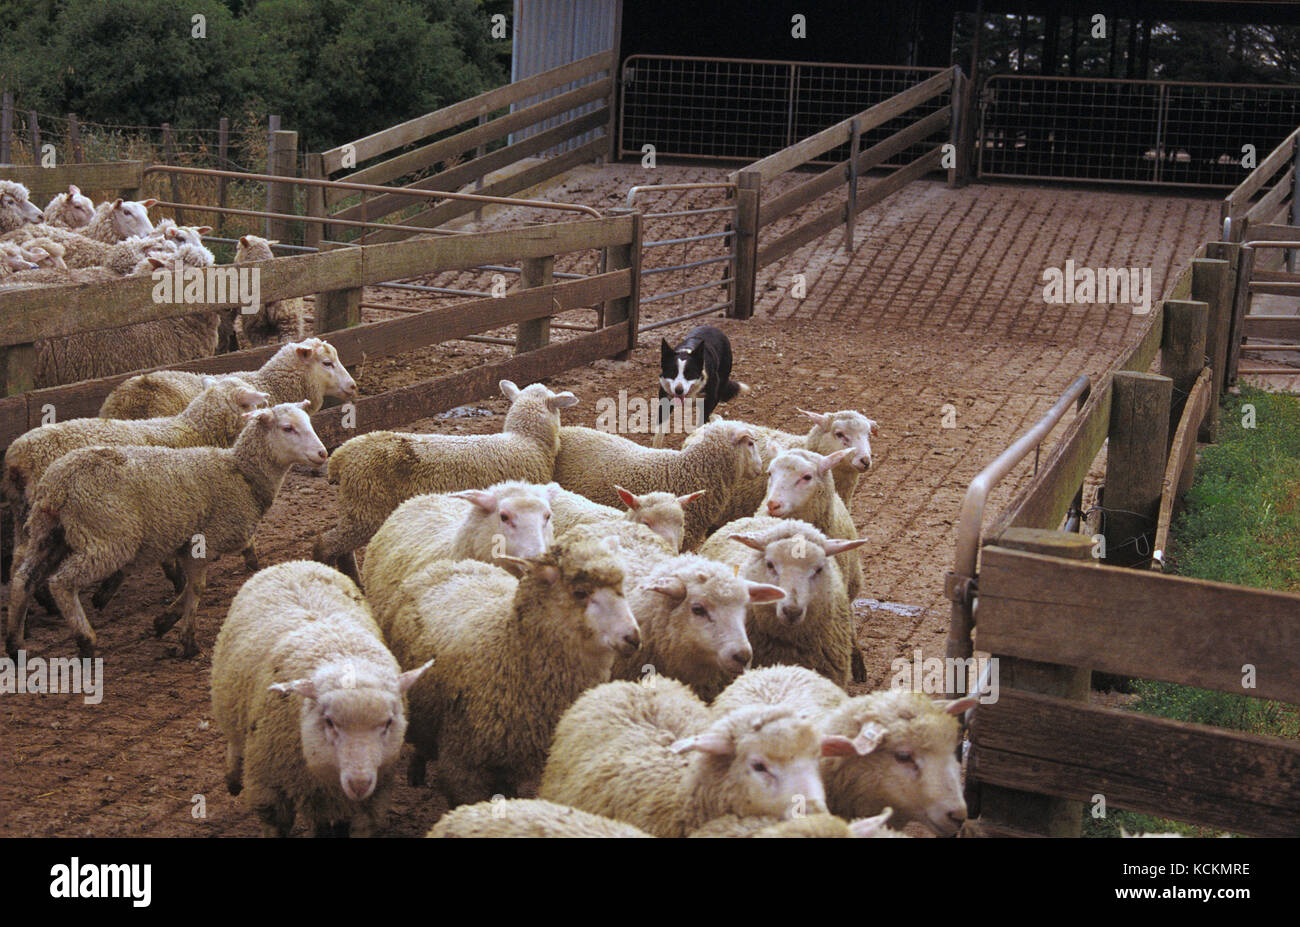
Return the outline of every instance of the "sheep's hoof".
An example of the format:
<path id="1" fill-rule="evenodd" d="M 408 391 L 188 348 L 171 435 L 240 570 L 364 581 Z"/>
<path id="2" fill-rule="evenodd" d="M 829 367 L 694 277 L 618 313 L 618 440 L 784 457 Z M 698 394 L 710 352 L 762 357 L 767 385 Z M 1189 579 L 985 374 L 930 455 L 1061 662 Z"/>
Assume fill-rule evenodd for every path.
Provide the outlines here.
<path id="1" fill-rule="evenodd" d="M 426 773 L 427 761 L 425 757 L 419 754 L 415 754 L 411 759 L 408 766 L 407 774 L 408 784 L 413 787 L 423 787 L 426 783 Z"/>
<path id="2" fill-rule="evenodd" d="M 16 665 L 18 659 L 18 655 L 23 646 L 23 641 L 7 637 L 5 647 L 7 657 Z"/>
<path id="3" fill-rule="evenodd" d="M 93 659 L 95 654 L 95 644 L 93 638 L 82 635 L 77 635 L 75 640 L 79 656 L 83 659 Z"/>
<path id="4" fill-rule="evenodd" d="M 243 551 L 243 557 L 245 565 L 248 571 L 253 572 L 257 572 L 260 568 L 258 558 L 255 550 L 251 546 Z"/>
<path id="5" fill-rule="evenodd" d="M 181 644 L 180 657 L 183 659 L 191 659 L 195 657 L 199 654 L 199 649 L 194 639 L 190 637 L 182 639 Z"/>
<path id="6" fill-rule="evenodd" d="M 160 638 L 172 628 L 182 617 L 180 612 L 174 611 L 167 611 L 158 616 L 154 621 L 153 626 L 154 636 Z"/>
<path id="7" fill-rule="evenodd" d="M 864 660 L 860 651 L 854 646 L 851 655 L 851 671 L 852 681 L 856 683 L 863 683 L 867 681 L 867 675 Z"/>
<path id="8" fill-rule="evenodd" d="M 238 796 L 242 791 L 242 776 L 237 772 L 231 772 L 226 775 L 225 780 L 229 794 L 233 796 Z"/>

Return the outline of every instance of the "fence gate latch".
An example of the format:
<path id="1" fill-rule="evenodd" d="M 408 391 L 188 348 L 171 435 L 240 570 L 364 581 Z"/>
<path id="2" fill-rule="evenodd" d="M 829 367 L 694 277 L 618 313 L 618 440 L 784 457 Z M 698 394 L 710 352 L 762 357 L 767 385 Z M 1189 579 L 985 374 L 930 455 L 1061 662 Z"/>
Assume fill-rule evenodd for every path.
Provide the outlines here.
<path id="1" fill-rule="evenodd" d="M 971 604 L 977 589 L 976 578 L 958 575 L 954 572 L 950 571 L 945 574 L 944 587 L 944 595 L 953 602 L 963 605 Z"/>

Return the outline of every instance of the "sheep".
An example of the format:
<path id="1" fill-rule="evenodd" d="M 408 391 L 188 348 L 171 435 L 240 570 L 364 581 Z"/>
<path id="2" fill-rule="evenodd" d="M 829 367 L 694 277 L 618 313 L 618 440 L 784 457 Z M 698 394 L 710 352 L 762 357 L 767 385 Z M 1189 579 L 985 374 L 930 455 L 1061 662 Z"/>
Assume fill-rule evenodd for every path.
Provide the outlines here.
<path id="1" fill-rule="evenodd" d="M 328 458 L 324 447 L 313 431 L 303 402 L 254 411 L 232 448 L 92 447 L 73 451 L 51 465 L 32 496 L 26 533 L 30 540 L 11 584 L 6 647 L 12 657 L 22 648 L 27 601 L 31 591 L 48 582 L 52 597 L 71 628 L 81 657 L 93 657 L 96 638 L 81 607 L 79 590 L 116 574 L 129 564 L 157 562 L 180 556 L 186 579 L 184 591 L 153 624 L 159 637 L 181 620 L 183 657 L 197 654 L 194 621 L 210 558 L 246 548 L 292 464 L 319 466 Z"/>
<path id="2" fill-rule="evenodd" d="M 340 361 L 335 347 L 318 338 L 309 338 L 300 342 L 285 344 L 257 370 L 232 374 L 245 380 L 255 388 L 270 393 L 273 402 L 292 402 L 307 399 L 312 413 L 319 410 L 326 396 L 348 401 L 356 397 L 357 385 Z M 99 412 L 100 417 L 128 419 L 149 418 L 173 415 L 185 407 L 203 388 L 203 375 L 184 371 L 163 370 L 132 377 L 115 388 L 106 398 Z"/>
<path id="3" fill-rule="evenodd" d="M 205 267 L 214 265 L 215 257 L 202 243 L 202 236 L 209 234 L 213 229 L 208 226 L 179 226 L 173 219 L 163 218 L 146 237 L 172 248 L 183 265 L 187 267 Z"/>
<path id="4" fill-rule="evenodd" d="M 904 689 L 881 690 L 852 698 L 828 679 L 805 667 L 779 666 L 753 670 L 742 675 L 712 702 L 713 717 L 724 717 L 745 705 L 781 705 L 816 719 L 822 732 L 847 738 L 853 747 L 822 760 L 830 813 L 849 819 L 878 814 L 887 806 L 894 808 L 890 823 L 895 828 L 915 819 L 943 837 L 956 833 L 965 821 L 966 811 L 956 750 L 960 736 L 957 717 L 977 703 L 973 697 L 944 702 Z"/>
<path id="5" fill-rule="evenodd" d="M 232 795 L 242 794 L 262 823 L 265 836 L 288 836 L 299 813 L 319 836 L 368 836 L 383 824 L 392 790 L 395 767 L 406 727 L 404 695 L 429 664 L 402 673 L 386 645 L 357 586 L 337 572 L 311 561 L 293 561 L 272 566 L 249 579 L 236 595 L 218 635 L 213 655 L 211 694 L 214 720 L 227 739 L 225 784 Z"/>
<path id="6" fill-rule="evenodd" d="M 560 537 L 576 525 L 605 525 L 620 521 L 643 525 L 667 541 L 675 552 L 680 551 L 685 529 L 684 506 L 706 494 L 704 489 L 679 497 L 667 492 L 653 492 L 637 495 L 616 484 L 613 488 L 627 508 L 623 511 L 594 502 L 576 493 L 559 488 L 557 483 L 557 488 L 552 497 L 553 526 L 556 535 Z"/>
<path id="7" fill-rule="evenodd" d="M 8 277 L 16 273 L 39 268 L 40 264 L 24 253 L 16 242 L 0 242 L 0 278 Z"/>
<path id="8" fill-rule="evenodd" d="M 810 524 L 796 519 L 780 519 L 758 516 L 727 523 L 700 547 L 700 555 L 731 565 L 741 578 L 778 585 L 786 594 L 779 604 L 750 606 L 747 627 L 753 653 L 753 666 L 792 664 L 810 667 L 842 687 L 848 684 L 855 650 L 852 606 L 834 555 L 860 547 L 865 540 L 829 539 Z"/>
<path id="9" fill-rule="evenodd" d="M 303 318 L 306 312 L 304 301 L 299 297 L 294 299 L 276 300 L 262 303 L 254 314 L 241 316 L 244 335 L 250 345 L 260 345 L 268 343 L 288 321 Z M 253 263 L 275 259 L 272 247 L 280 242 L 253 235 L 244 235 L 239 239 L 233 264 Z"/>
<path id="10" fill-rule="evenodd" d="M 89 224 L 95 216 L 95 205 L 91 199 L 82 194 L 77 185 L 69 185 L 68 191 L 53 196 L 43 213 L 43 224 L 70 229 L 79 229 Z"/>
<path id="11" fill-rule="evenodd" d="M 688 835 L 692 838 L 904 838 L 904 833 L 885 826 L 893 810 L 887 808 L 878 815 L 849 821 L 828 813 L 802 815 L 785 820 L 769 816 L 745 816 L 728 815 L 714 819 Z"/>
<path id="12" fill-rule="evenodd" d="M 118 198 L 98 205 L 90 221 L 80 231 L 88 238 L 108 243 L 112 243 L 138 236 L 146 236 L 154 229 L 146 211 L 156 204 L 158 200 L 129 201 Z"/>
<path id="13" fill-rule="evenodd" d="M 638 653 L 615 660 L 611 678 L 637 680 L 649 673 L 667 676 L 689 685 L 704 698 L 712 698 L 749 665 L 753 653 L 744 630 L 748 603 L 775 601 L 785 595 L 779 587 L 738 578 L 730 566 L 690 553 L 658 561 L 644 576 L 635 577 L 628 587 L 628 600 L 642 629 L 642 648 Z"/>
<path id="14" fill-rule="evenodd" d="M 703 702 L 681 682 L 657 677 L 652 685 L 620 681 L 598 686 L 581 695 L 560 719 L 537 793 L 539 798 L 627 822 L 657 837 L 683 837 L 721 815 L 767 815 L 784 818 L 803 812 L 826 812 L 818 757 L 825 752 L 852 749 L 846 738 L 820 736 L 809 722 L 785 707 L 749 706 L 715 720 Z"/>
<path id="15" fill-rule="evenodd" d="M 110 266 L 69 267 L 63 262 L 64 246 L 58 243 L 39 244 L 38 238 L 21 252 L 29 258 L 37 261 L 36 269 L 19 272 L 0 283 L 0 288 L 8 289 L 25 286 L 43 287 L 115 281 L 125 276 L 148 274 L 168 264 L 170 254 L 151 249 L 133 265 L 126 268 L 124 273 L 117 272 L 128 262 L 135 259 L 134 248 L 138 239 L 132 239 L 111 247 L 123 249 L 112 259 Z M 170 319 L 125 327 L 137 332 L 154 331 L 169 323 Z M 85 343 L 87 336 L 72 335 L 58 341 L 66 343 Z M 95 331 L 93 337 L 97 346 L 100 333 Z M 42 350 L 42 342 L 38 342 L 38 351 Z M 153 340 L 147 336 L 140 340 Z"/>
<path id="16" fill-rule="evenodd" d="M 583 690 L 608 680 L 615 653 L 630 654 L 641 644 L 637 623 L 623 596 L 623 571 L 617 559 L 601 543 L 558 543 L 540 557 L 516 561 L 523 575 L 517 580 L 500 568 L 475 561 L 436 561 L 401 584 L 401 594 L 387 622 L 389 643 L 403 668 L 415 666 L 436 655 L 439 662 L 411 689 L 408 739 L 416 748 L 407 774 L 411 785 L 423 784 L 427 760 L 435 756 L 434 781 L 451 806 L 481 801 L 498 792 L 511 796 L 540 773 L 557 719 Z"/>
<path id="17" fill-rule="evenodd" d="M 732 487 L 738 482 L 761 474 L 761 461 L 753 430 L 739 423 L 720 421 L 702 425 L 690 447 L 679 450 L 648 448 L 615 434 L 581 427 L 561 428 L 559 453 L 556 458 L 553 479 L 563 487 L 604 505 L 616 506 L 620 500 L 612 486 L 617 483 L 635 494 L 661 490 L 683 495 L 707 487 L 707 496 L 687 509 L 683 549 L 694 549 L 707 535 L 709 527 L 726 508 Z"/>
<path id="18" fill-rule="evenodd" d="M 376 431 L 354 437 L 338 447 L 330 458 L 329 481 L 338 485 L 339 523 L 316 538 L 312 557 L 328 564 L 338 564 L 348 576 L 357 576 L 354 549 L 364 545 L 400 503 L 415 495 L 486 487 L 507 479 L 541 483 L 550 481 L 560 432 L 560 411 L 579 402 L 571 392 L 555 393 L 538 383 L 521 390 L 510 380 L 501 380 L 499 388 L 511 402 L 500 434 L 467 436 Z"/>
<path id="19" fill-rule="evenodd" d="M 470 489 L 455 493 L 421 495 L 403 502 L 386 520 L 369 542 L 363 564 L 362 583 L 377 617 L 390 614 L 390 601 L 399 595 L 402 581 L 436 560 L 476 560 L 491 564 L 499 554 L 516 558 L 539 557 L 553 542 L 550 496 L 558 487 L 506 481 L 483 490 Z"/>
<path id="20" fill-rule="evenodd" d="M 775 455 L 768 469 L 767 493 L 754 514 L 803 520 L 821 531 L 829 538 L 852 540 L 858 537 L 851 515 L 835 491 L 831 470 L 854 451 L 847 448 L 825 456 L 812 451 L 796 449 L 782 451 Z M 850 602 L 856 598 L 864 583 L 864 573 L 859 555 L 849 548 L 836 555 Z"/>
<path id="21" fill-rule="evenodd" d="M 43 222 L 43 216 L 40 209 L 30 202 L 28 189 L 22 183 L 0 179 L 0 235 L 6 235 L 29 225 Z"/>
<path id="22" fill-rule="evenodd" d="M 878 434 L 878 424 L 855 410 L 819 413 L 797 409 L 799 413 L 811 419 L 814 423 L 806 435 L 799 435 L 764 426 L 750 425 L 757 432 L 764 471 L 769 466 L 773 457 L 783 449 L 801 448 L 826 455 L 846 447 L 852 448 L 854 453 L 847 456 L 832 470 L 836 491 L 846 507 L 850 507 L 861 474 L 872 467 L 872 452 L 870 439 Z M 740 482 L 733 490 L 730 502 L 715 528 L 722 523 L 751 515 L 757 510 L 766 492 L 766 477 L 760 477 Z M 694 434 L 687 436 L 684 446 L 688 446 L 694 439 Z"/>
<path id="23" fill-rule="evenodd" d="M 63 248 L 61 256 L 65 267 L 82 269 L 107 268 L 118 277 L 139 271 L 143 260 L 151 255 L 169 259 L 179 253 L 175 242 L 149 236 L 131 236 L 121 240 L 105 241 L 90 238 L 78 231 L 41 224 L 27 227 L 6 236 L 6 240 L 17 243 L 24 247 L 39 246 L 47 247 L 51 241 Z"/>
<path id="24" fill-rule="evenodd" d="M 649 834 L 632 825 L 550 802 L 534 799 L 497 800 L 463 805 L 443 815 L 426 836 L 433 838 L 521 838 L 555 837 L 568 838 L 650 838 Z"/>
<path id="25" fill-rule="evenodd" d="M 558 537 L 572 539 L 586 539 L 605 543 L 614 547 L 624 566 L 629 583 L 636 583 L 648 575 L 662 562 L 677 556 L 677 551 L 671 543 L 652 531 L 647 526 L 621 518 L 606 522 L 575 524 Z"/>

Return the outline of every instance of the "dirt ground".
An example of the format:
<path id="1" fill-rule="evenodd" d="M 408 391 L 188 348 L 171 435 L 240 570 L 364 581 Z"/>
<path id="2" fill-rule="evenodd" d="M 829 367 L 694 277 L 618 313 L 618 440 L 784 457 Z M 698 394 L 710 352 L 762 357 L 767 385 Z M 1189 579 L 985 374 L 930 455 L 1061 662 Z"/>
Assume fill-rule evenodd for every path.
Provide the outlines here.
<path id="1" fill-rule="evenodd" d="M 754 389 L 722 409 L 725 416 L 803 431 L 795 406 L 821 411 L 856 407 L 881 423 L 873 470 L 863 478 L 853 504 L 867 577 L 857 638 L 874 686 L 888 683 L 894 658 L 941 654 L 949 613 L 941 582 L 952 565 L 958 509 L 966 487 L 977 472 L 1043 412 L 1077 374 L 1098 375 L 1137 336 L 1142 320 L 1128 306 L 1048 305 L 1042 300 L 1042 270 L 1072 259 L 1080 266 L 1150 267 L 1155 295 L 1215 227 L 1215 199 L 1008 185 L 974 185 L 957 191 L 927 180 L 912 185 L 858 219 L 855 251 L 846 254 L 838 231 L 760 273 L 756 318 L 719 323 L 732 340 L 737 375 Z M 158 641 L 145 634 L 170 589 L 156 569 L 138 570 L 95 623 L 104 662 L 103 702 L 89 707 L 76 695 L 0 695 L 0 835 L 227 836 L 257 834 L 254 818 L 223 786 L 224 741 L 212 722 L 209 693 L 212 644 L 229 603 L 248 575 L 238 558 L 224 558 L 212 570 L 199 617 L 200 657 L 181 661 L 173 635 Z M 336 519 L 332 490 L 320 476 L 292 472 L 256 536 L 264 565 L 309 556 L 313 537 Z M 630 362 L 601 361 L 549 379 L 552 388 L 573 390 L 583 401 L 565 421 L 593 425 L 597 399 L 619 394 L 654 396 L 660 334 L 674 341 L 696 321 L 643 334 Z M 609 166 L 576 170 L 542 194 L 556 201 L 622 206 L 633 184 L 719 180 L 718 168 Z M 504 356 L 502 346 L 460 343 L 359 365 L 355 371 L 364 395 Z M 442 801 L 400 782 L 389 827 L 391 835 L 421 836 L 444 811 Z M 478 434 L 499 430 L 505 402 L 494 398 L 454 414 L 411 423 L 411 430 Z M 73 656 L 66 627 L 34 616 L 28 639 L 28 656 Z M 646 220 L 646 239 L 672 238 L 722 227 L 694 216 Z M 674 274 L 648 276 L 644 296 L 718 279 L 723 265 L 708 265 L 685 280 Z M 644 206 L 662 212 L 719 205 L 717 191 L 659 195 Z M 405 291 L 367 289 L 366 301 L 422 308 L 449 304 Z M 1032 473 L 1032 457 L 1006 479 L 991 499 L 990 518 Z M 482 274 L 448 274 L 431 283 L 467 289 L 486 288 Z M 675 298 L 647 305 L 645 319 L 666 318 L 682 308 Z M 539 219 L 535 213 L 485 215 L 485 228 Z M 646 251 L 648 267 L 681 258 L 675 245 Z M 594 270 L 594 253 L 556 264 L 562 273 Z M 718 252 L 712 240 L 687 253 L 692 261 Z M 806 296 L 791 293 L 793 274 L 805 274 Z M 564 320 L 590 325 L 591 313 L 565 313 Z M 690 299 L 717 298 L 717 290 L 702 290 Z M 369 308 L 367 320 L 391 314 Z"/>

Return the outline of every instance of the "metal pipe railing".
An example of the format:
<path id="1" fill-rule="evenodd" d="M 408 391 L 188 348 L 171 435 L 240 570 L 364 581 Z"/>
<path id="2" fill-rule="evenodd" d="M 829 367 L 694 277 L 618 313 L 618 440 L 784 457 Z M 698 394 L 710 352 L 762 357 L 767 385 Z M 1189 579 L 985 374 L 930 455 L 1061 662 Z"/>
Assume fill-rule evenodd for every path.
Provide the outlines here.
<path id="1" fill-rule="evenodd" d="M 708 189 L 724 189 L 735 190 L 738 186 L 733 182 L 692 182 L 686 183 L 651 184 L 634 186 L 628 190 L 627 205 L 630 209 L 637 195 L 643 192 L 650 191 Z"/>
<path id="2" fill-rule="evenodd" d="M 968 659 L 972 654 L 973 607 L 976 589 L 976 573 L 984 511 L 990 493 L 1011 470 L 1039 445 L 1061 419 L 1071 404 L 1077 401 L 1081 407 L 1090 393 L 1091 379 L 1081 374 L 1039 421 L 978 474 L 968 488 L 960 510 L 954 570 L 945 583 L 945 594 L 953 601 L 946 650 L 947 658 Z M 953 699 L 965 693 L 949 693 Z"/>
<path id="3" fill-rule="evenodd" d="M 730 302 L 724 302 L 702 309 L 638 327 L 638 334 L 716 312 L 725 310 L 730 306 Z"/>
<path id="4" fill-rule="evenodd" d="M 155 205 L 165 208 L 222 214 L 250 216 L 260 218 L 270 218 L 291 221 L 304 221 L 327 225 L 335 225 L 373 229 L 399 231 L 408 231 L 413 233 L 443 235 L 461 235 L 467 233 L 423 227 L 312 216 L 278 213 L 274 212 L 166 201 L 158 200 Z"/>

